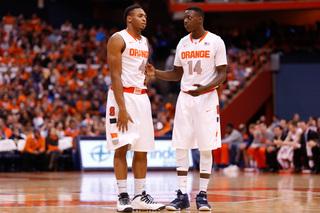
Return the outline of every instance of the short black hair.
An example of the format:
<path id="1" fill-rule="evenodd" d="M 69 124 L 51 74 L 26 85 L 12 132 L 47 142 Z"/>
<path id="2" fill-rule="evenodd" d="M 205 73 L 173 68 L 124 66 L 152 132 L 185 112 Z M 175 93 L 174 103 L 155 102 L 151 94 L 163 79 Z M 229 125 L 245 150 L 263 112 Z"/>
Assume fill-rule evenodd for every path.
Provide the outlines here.
<path id="1" fill-rule="evenodd" d="M 283 130 L 283 128 L 279 125 L 278 125 L 273 128 L 280 128 L 278 129 Z"/>
<path id="2" fill-rule="evenodd" d="M 226 126 L 231 128 L 232 130 L 234 127 L 232 123 L 228 123 L 227 125 L 226 123 Z"/>
<path id="3" fill-rule="evenodd" d="M 126 8 L 124 12 L 124 16 L 123 16 L 125 23 L 127 19 L 127 17 L 130 13 L 132 10 L 133 12 L 133 10 L 138 8 L 143 9 L 140 5 L 135 4 L 133 5 L 132 5 Z"/>
<path id="4" fill-rule="evenodd" d="M 192 10 L 198 13 L 199 15 L 200 16 L 204 18 L 204 12 L 200 7 L 196 6 L 191 6 L 186 9 L 187 10 Z"/>

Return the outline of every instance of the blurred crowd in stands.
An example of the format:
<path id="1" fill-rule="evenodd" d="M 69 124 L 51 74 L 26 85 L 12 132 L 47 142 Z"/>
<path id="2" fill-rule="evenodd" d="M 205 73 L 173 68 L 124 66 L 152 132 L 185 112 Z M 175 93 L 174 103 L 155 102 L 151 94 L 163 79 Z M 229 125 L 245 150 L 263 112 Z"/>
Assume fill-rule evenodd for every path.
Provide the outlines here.
<path id="1" fill-rule="evenodd" d="M 214 160 L 216 169 L 222 168 L 227 172 L 237 171 L 240 167 L 245 169 L 245 171 L 253 171 L 257 170 L 261 171 L 293 173 L 311 172 L 316 174 L 320 173 L 320 117 L 316 118 L 311 115 L 307 121 L 301 120 L 299 114 L 294 113 L 292 120 L 281 119 L 277 116 L 273 116 L 273 122 L 268 126 L 265 122 L 265 116 L 261 116 L 259 120 L 255 123 L 249 124 L 247 132 L 247 126 L 241 123 L 237 129 L 231 123 L 226 125 L 226 134 L 222 140 L 222 147 L 213 151 L 214 155 Z"/>
<path id="2" fill-rule="evenodd" d="M 57 140 L 66 137 L 74 138 L 79 135 L 93 136 L 105 135 L 105 127 L 106 97 L 111 83 L 106 56 L 106 45 L 109 37 L 118 30 L 117 28 L 107 29 L 103 26 L 86 28 L 81 24 L 74 26 L 69 21 L 65 21 L 59 29 L 54 29 L 51 25 L 34 14 L 28 19 L 24 15 L 14 16 L 9 13 L 1 19 L 0 28 L 0 139 L 10 138 L 15 140 L 28 139 L 24 151 L 26 159 L 36 160 L 28 154 L 39 156 L 45 153 L 50 161 L 49 169 L 57 169 L 56 158 L 63 153 L 57 146 Z M 249 62 L 259 49 L 254 48 L 250 41 L 250 37 L 241 40 L 241 33 L 236 35 L 232 31 L 223 31 L 216 32 L 226 39 L 228 58 L 228 79 L 218 92 L 221 100 L 221 107 L 229 102 L 231 95 L 248 81 L 254 68 Z M 160 93 L 155 79 L 149 79 L 147 84 L 148 88 L 148 93 L 151 103 L 154 122 L 155 136 L 171 136 L 175 108 L 173 103 L 164 102 L 164 94 Z M 159 55 L 163 44 L 169 44 L 168 37 L 170 30 L 166 33 L 164 28 L 159 27 L 159 31 L 150 40 L 151 57 L 153 51 Z M 168 70 L 173 63 L 174 50 L 172 50 L 172 55 L 166 54 Z M 39 138 L 45 142 L 40 147 L 35 146 L 35 141 Z M 179 87 L 175 86 L 172 93 L 178 93 Z M 260 56 L 259 61 L 266 62 L 267 58 Z M 259 41 L 267 42 L 267 36 Z M 41 170 L 45 169 L 43 164 L 38 166 Z M 261 125 L 255 125 L 254 129 L 259 129 Z M 30 147 L 34 148 L 36 152 L 31 151 Z M 164 45 L 170 48 L 174 45 Z M 237 153 L 234 148 L 232 152 Z M 71 149 L 75 148 L 75 143 Z"/>

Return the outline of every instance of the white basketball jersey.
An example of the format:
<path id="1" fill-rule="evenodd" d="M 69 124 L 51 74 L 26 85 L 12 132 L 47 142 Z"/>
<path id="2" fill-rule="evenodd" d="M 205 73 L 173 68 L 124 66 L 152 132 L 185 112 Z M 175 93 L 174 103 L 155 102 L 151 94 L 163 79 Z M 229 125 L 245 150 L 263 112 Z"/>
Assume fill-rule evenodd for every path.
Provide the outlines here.
<path id="1" fill-rule="evenodd" d="M 141 36 L 141 40 L 136 39 L 130 32 L 126 30 L 122 30 L 122 31 L 115 33 L 121 35 L 125 43 L 126 47 L 122 54 L 122 73 L 121 78 L 123 87 L 136 87 L 144 89 L 147 87 L 144 85 L 145 75 L 144 73 L 145 69 L 145 65 L 147 62 L 149 54 L 149 51 L 147 39 L 143 36 Z"/>
<path id="2" fill-rule="evenodd" d="M 184 91 L 192 90 L 198 88 L 192 85 L 197 84 L 206 85 L 212 81 L 217 75 L 216 67 L 222 65 L 227 65 L 226 50 L 225 45 L 222 39 L 218 36 L 212 33 L 207 31 L 203 37 L 199 39 L 192 39 L 191 34 L 188 35 L 181 39 L 177 47 L 174 65 L 179 67 L 183 67 L 184 72 L 181 81 L 181 90 Z"/>

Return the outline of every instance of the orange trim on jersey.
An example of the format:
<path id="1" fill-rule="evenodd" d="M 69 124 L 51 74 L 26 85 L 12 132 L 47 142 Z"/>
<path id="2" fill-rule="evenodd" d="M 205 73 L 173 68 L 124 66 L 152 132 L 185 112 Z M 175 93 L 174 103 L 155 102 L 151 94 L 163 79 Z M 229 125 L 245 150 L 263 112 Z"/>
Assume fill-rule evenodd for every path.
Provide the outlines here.
<path id="1" fill-rule="evenodd" d="M 137 38 L 135 38 L 127 29 L 125 29 L 129 35 L 131 35 L 137 42 Z"/>
<path id="2" fill-rule="evenodd" d="M 208 31 L 206 31 L 206 32 L 201 38 L 199 41 L 199 43 L 205 38 L 208 33 Z"/>
<path id="3" fill-rule="evenodd" d="M 201 95 L 204 94 L 211 92 L 215 90 L 215 88 L 211 89 L 201 94 Z M 184 93 L 189 94 L 188 91 L 183 91 Z"/>
<path id="4" fill-rule="evenodd" d="M 208 31 L 206 31 L 206 33 L 200 38 L 199 43 L 205 38 L 208 33 Z M 190 38 L 192 43 L 193 43 L 192 34 L 191 32 L 190 34 Z"/>
<path id="5" fill-rule="evenodd" d="M 146 93 L 146 89 L 143 89 L 135 87 L 127 87 L 129 88 L 123 87 L 123 92 L 136 94 L 141 95 L 139 94 L 144 94 Z M 112 86 L 111 85 L 110 89 L 113 90 Z"/>
<path id="6" fill-rule="evenodd" d="M 109 133 L 111 134 L 111 138 L 117 138 L 118 137 L 117 133 Z"/>

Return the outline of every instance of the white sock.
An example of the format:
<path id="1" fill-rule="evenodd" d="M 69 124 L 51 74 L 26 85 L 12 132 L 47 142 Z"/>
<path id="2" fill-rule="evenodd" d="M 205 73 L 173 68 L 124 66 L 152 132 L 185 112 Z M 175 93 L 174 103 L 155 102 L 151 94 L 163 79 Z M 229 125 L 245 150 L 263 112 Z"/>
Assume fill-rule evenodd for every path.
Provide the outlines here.
<path id="1" fill-rule="evenodd" d="M 142 194 L 143 191 L 145 191 L 146 179 L 144 178 L 142 179 L 134 179 L 134 195 L 137 195 Z"/>
<path id="2" fill-rule="evenodd" d="M 117 180 L 117 185 L 119 193 L 120 194 L 124 192 L 127 192 L 127 180 L 125 179 L 123 180 Z"/>
<path id="3" fill-rule="evenodd" d="M 187 193 L 187 176 L 178 176 L 178 186 L 181 191 L 183 194 Z"/>
<path id="4" fill-rule="evenodd" d="M 205 191 L 206 193 L 208 185 L 209 181 L 209 179 L 204 178 L 200 178 L 199 189 L 199 191 Z"/>

